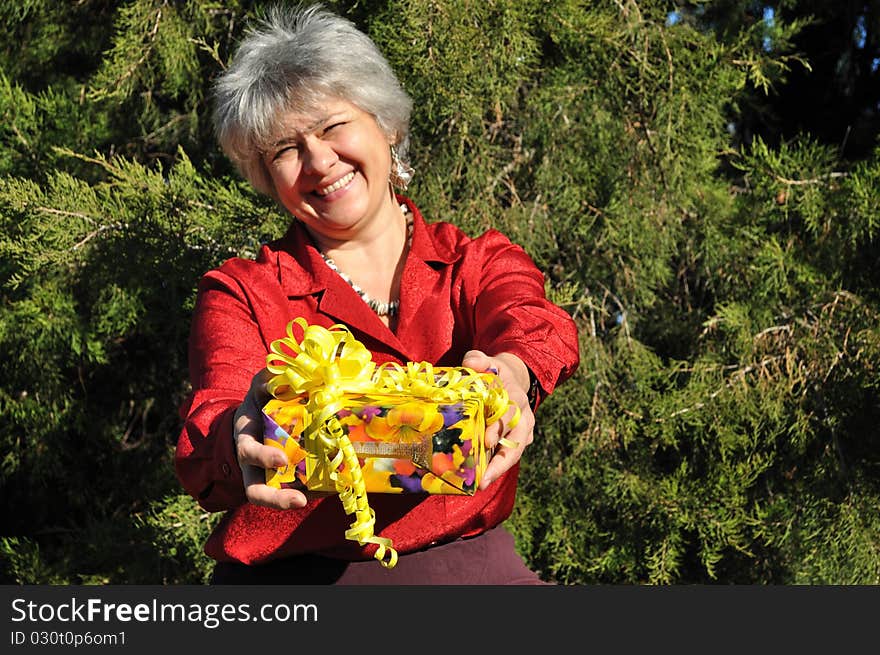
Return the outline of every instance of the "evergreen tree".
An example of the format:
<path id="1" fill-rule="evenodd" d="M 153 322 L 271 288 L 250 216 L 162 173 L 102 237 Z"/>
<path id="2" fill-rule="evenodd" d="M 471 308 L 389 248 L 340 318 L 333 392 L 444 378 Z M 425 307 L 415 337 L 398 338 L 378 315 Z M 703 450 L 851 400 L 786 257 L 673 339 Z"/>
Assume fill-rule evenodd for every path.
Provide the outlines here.
<path id="1" fill-rule="evenodd" d="M 548 295 L 572 314 L 581 329 L 582 367 L 539 409 L 535 443 L 526 452 L 517 507 L 509 522 L 524 557 L 548 579 L 564 583 L 880 583 L 878 489 L 878 226 L 880 155 L 874 148 L 877 99 L 865 90 L 841 97 L 848 114 L 866 117 L 845 149 L 809 108 L 794 110 L 819 72 L 826 88 L 869 89 L 876 43 L 876 3 L 853 3 L 845 25 L 863 28 L 863 40 L 819 39 L 816 34 L 845 34 L 839 16 L 808 0 L 676 2 L 653 0 L 478 2 L 474 0 L 328 2 L 374 36 L 413 97 L 414 197 L 429 220 L 451 220 L 472 234 L 496 226 L 526 248 L 546 275 Z M 0 1 L 0 420 L 3 581 L 25 583 L 172 583 L 205 581 L 211 566 L 201 546 L 216 517 L 205 513 L 178 487 L 171 463 L 186 386 L 186 342 L 197 277 L 230 256 L 248 256 L 282 231 L 289 217 L 241 183 L 215 144 L 208 119 L 210 82 L 231 54 L 247 20 L 267 3 L 152 0 Z M 858 51 L 859 66 L 828 66 Z"/>

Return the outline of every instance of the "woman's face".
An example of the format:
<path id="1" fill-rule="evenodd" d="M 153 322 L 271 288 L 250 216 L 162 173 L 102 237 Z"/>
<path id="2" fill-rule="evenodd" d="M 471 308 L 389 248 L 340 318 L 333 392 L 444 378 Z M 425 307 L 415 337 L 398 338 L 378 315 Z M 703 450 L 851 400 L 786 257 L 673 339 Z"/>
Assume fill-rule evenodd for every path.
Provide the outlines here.
<path id="1" fill-rule="evenodd" d="M 282 115 L 276 135 L 263 156 L 279 201 L 317 235 L 336 240 L 348 240 L 382 218 L 382 212 L 394 205 L 389 190 L 390 142 L 371 115 L 345 100 L 330 98 L 319 109 L 302 114 L 293 112 Z"/>

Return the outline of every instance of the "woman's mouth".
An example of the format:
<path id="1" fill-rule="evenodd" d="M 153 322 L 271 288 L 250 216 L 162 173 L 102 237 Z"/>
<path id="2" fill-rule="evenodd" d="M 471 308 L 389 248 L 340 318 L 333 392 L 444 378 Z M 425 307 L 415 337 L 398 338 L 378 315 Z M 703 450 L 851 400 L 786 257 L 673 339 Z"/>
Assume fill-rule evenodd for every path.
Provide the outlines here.
<path id="1" fill-rule="evenodd" d="M 351 171 L 333 183 L 325 187 L 317 188 L 315 191 L 316 194 L 323 197 L 346 186 L 354 178 L 355 172 Z"/>

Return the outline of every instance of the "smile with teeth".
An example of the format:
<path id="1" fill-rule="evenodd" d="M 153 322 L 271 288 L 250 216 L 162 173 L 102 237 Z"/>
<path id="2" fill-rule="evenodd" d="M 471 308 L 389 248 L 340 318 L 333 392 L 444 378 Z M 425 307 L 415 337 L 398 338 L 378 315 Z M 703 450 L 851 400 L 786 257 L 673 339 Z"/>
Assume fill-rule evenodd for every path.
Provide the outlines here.
<path id="1" fill-rule="evenodd" d="M 346 186 L 354 177 L 355 173 L 352 171 L 328 186 L 316 189 L 315 192 L 320 196 L 325 196 Z"/>

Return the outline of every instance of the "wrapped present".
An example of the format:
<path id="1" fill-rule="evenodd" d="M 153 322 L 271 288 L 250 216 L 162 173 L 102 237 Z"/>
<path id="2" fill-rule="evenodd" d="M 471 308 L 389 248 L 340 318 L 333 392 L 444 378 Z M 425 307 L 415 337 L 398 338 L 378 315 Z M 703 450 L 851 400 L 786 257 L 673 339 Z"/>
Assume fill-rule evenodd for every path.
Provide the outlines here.
<path id="1" fill-rule="evenodd" d="M 370 493 L 474 494 L 488 462 L 489 454 L 484 444 L 485 421 L 483 399 L 476 394 L 470 395 L 465 391 L 461 400 L 439 401 L 399 394 L 344 395 L 344 405 L 335 414 L 358 459 L 366 491 Z M 267 484 L 277 487 L 289 487 L 319 491 L 336 491 L 335 482 L 320 453 L 306 449 L 302 434 L 310 419 L 305 401 L 272 400 L 264 408 L 264 442 L 284 450 L 289 463 L 285 468 L 267 470 Z M 457 373 L 459 369 L 434 369 L 433 374 L 438 384 L 444 384 L 446 376 Z M 336 471 L 340 475 L 347 475 L 344 465 Z"/>
<path id="2" fill-rule="evenodd" d="M 378 547 L 375 555 L 385 566 L 393 566 L 397 556 L 389 541 L 373 535 L 374 518 L 367 501 L 367 493 L 474 494 L 491 455 L 484 445 L 485 428 L 501 418 L 511 405 L 502 385 L 494 373 L 479 373 L 465 367 L 435 367 L 427 362 L 374 365 L 369 351 L 342 324 L 323 329 L 300 318 L 288 324 L 288 337 L 272 342 L 266 366 L 273 375 L 267 386 L 273 397 L 264 407 L 264 442 L 285 451 L 287 467 L 266 470 L 267 485 L 339 493 L 346 512 L 356 517 L 345 537 L 363 544 L 375 543 Z M 294 338 L 294 325 L 302 328 L 302 339 Z"/>

